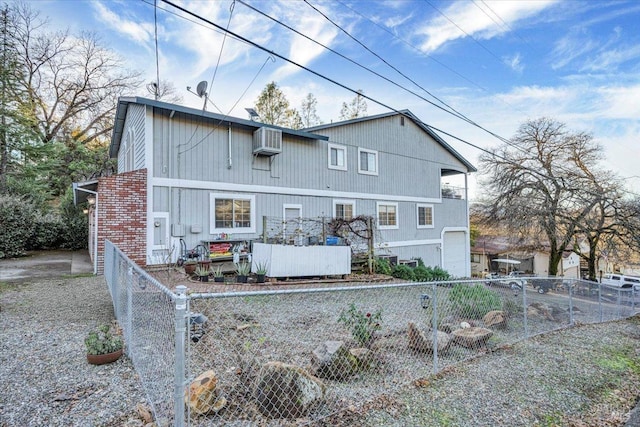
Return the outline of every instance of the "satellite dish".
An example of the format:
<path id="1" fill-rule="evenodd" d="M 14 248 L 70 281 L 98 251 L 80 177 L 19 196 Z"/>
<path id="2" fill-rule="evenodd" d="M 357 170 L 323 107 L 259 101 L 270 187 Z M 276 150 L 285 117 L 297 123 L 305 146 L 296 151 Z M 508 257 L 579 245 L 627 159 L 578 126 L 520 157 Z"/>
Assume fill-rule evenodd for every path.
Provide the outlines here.
<path id="1" fill-rule="evenodd" d="M 207 81 L 201 81 L 197 86 L 196 91 L 198 95 L 198 96 L 202 97 L 206 95 L 207 85 Z"/>

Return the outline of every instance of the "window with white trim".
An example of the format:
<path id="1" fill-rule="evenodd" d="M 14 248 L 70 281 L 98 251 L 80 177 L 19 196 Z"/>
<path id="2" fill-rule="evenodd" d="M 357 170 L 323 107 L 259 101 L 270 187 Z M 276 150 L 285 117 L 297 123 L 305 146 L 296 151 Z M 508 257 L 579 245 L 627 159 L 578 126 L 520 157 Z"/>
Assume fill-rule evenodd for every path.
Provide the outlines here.
<path id="1" fill-rule="evenodd" d="M 333 206 L 334 218 L 337 218 L 345 220 L 351 220 L 355 215 L 355 200 L 333 200 Z"/>
<path id="2" fill-rule="evenodd" d="M 378 227 L 381 229 L 395 229 L 399 228 L 397 215 L 398 209 L 398 203 L 381 202 L 377 202 L 377 213 Z"/>
<path id="3" fill-rule="evenodd" d="M 417 228 L 434 228 L 433 209 L 433 205 L 427 204 L 417 204 Z"/>
<path id="4" fill-rule="evenodd" d="M 340 170 L 347 171 L 347 152 L 345 146 L 329 143 L 328 146 L 328 165 L 329 169 Z"/>
<path id="5" fill-rule="evenodd" d="M 255 232 L 255 196 L 240 194 L 230 194 L 221 193 L 210 195 L 210 203 L 211 211 L 210 228 L 212 234 L 224 232 L 233 233 L 251 233 Z"/>
<path id="6" fill-rule="evenodd" d="M 362 174 L 374 175 L 378 175 L 378 152 L 374 150 L 370 150 L 361 148 L 358 148 L 358 172 Z"/>

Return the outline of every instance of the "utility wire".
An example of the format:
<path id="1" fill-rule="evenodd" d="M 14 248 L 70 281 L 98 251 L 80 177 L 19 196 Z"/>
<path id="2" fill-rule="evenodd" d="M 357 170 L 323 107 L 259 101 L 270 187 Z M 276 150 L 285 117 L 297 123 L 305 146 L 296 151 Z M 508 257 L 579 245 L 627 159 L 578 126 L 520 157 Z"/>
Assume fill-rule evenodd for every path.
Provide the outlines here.
<path id="1" fill-rule="evenodd" d="M 158 43 L 157 20 L 157 0 L 154 0 L 154 31 L 155 49 L 156 71 L 156 87 L 154 91 L 154 99 L 157 100 L 159 99 L 160 85 L 159 56 Z"/>
<path id="2" fill-rule="evenodd" d="M 277 58 L 281 59 L 352 93 L 358 94 L 374 103 L 398 114 L 407 117 L 428 129 L 434 131 L 441 133 L 483 152 L 500 159 L 510 164 L 524 167 L 521 163 L 512 160 L 497 153 L 487 150 L 468 141 L 436 127 L 430 125 L 424 122 L 415 116 L 409 115 L 386 104 L 332 79 L 318 72 L 296 62 L 240 35 L 229 30 L 225 30 L 232 36 L 260 50 L 264 51 Z M 169 0 L 160 0 L 163 2 L 179 10 L 221 30 L 225 31 L 221 26 L 181 6 L 177 5 Z M 549 176 L 534 169 L 528 167 L 524 169 L 530 173 L 543 178 L 549 178 Z M 212 129 L 207 135 L 198 142 L 199 145 L 202 141 L 216 129 Z M 224 121 L 224 117 L 218 125 Z"/>
<path id="3" fill-rule="evenodd" d="M 213 89 L 213 85 L 221 59 L 224 48 L 228 33 L 229 32 L 225 31 L 223 36 L 223 40 L 221 46 L 219 54 L 214 71 L 212 77 L 209 92 L 210 94 Z M 230 13 L 229 18 L 227 24 L 227 31 L 230 26 L 230 24 L 233 14 L 235 5 L 235 1 L 232 1 L 229 9 Z M 208 98 L 207 94 L 205 94 L 205 107 Z"/>

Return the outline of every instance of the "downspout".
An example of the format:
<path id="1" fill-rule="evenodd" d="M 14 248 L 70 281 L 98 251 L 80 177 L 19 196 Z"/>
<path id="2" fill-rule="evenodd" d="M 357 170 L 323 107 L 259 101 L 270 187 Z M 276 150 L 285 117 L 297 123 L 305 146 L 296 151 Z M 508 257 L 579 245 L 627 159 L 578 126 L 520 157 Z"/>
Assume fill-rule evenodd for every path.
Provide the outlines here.
<path id="1" fill-rule="evenodd" d="M 91 194 L 95 196 L 94 215 L 94 255 L 93 259 L 94 269 L 94 275 L 97 275 L 97 270 L 98 248 L 98 211 L 99 201 L 98 192 L 82 188 L 77 187 L 76 190 L 82 191 Z"/>
<path id="2" fill-rule="evenodd" d="M 232 146 L 231 145 L 232 141 L 231 132 L 231 122 L 229 122 L 228 133 L 228 163 L 227 168 L 230 169 L 232 168 L 232 161 L 231 150 Z"/>

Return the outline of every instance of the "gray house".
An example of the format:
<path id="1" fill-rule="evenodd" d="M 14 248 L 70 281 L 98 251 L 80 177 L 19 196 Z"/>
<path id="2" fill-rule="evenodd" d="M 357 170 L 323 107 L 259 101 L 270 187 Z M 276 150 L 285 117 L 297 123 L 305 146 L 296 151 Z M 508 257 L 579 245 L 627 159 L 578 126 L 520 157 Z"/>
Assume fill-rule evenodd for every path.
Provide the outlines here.
<path id="1" fill-rule="evenodd" d="M 181 238 L 189 248 L 225 236 L 235 239 L 255 240 L 263 233 L 261 217 L 372 216 L 377 219 L 378 238 L 375 242 L 376 253 L 397 255 L 401 259 L 422 258 L 426 265 L 440 266 L 457 276 L 470 276 L 468 209 L 466 193 L 466 175 L 476 169 L 409 111 L 372 116 L 300 130 L 288 129 L 142 98 L 120 98 L 118 105 L 109 155 L 118 159 L 118 174 L 95 182 L 76 184 L 76 193 L 79 198 L 95 195 L 93 211 L 92 250 L 97 270 L 101 269 L 104 238 L 112 240 L 140 264 L 157 264 L 176 256 Z M 454 191 L 442 187 L 451 175 L 464 176 L 464 186 Z"/>

